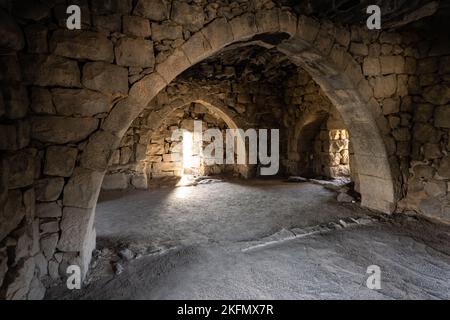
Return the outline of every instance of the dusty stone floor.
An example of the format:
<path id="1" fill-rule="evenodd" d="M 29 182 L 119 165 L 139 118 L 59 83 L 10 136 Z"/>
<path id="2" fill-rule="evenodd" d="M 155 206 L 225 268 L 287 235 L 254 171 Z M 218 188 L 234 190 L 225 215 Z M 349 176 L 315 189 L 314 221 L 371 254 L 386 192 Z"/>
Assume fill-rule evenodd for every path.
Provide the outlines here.
<path id="1" fill-rule="evenodd" d="M 276 181 L 254 181 L 245 183 L 225 182 L 152 191 L 110 192 L 102 195 L 97 208 L 96 226 L 98 235 L 98 249 L 87 284 L 82 290 L 68 291 L 63 284 L 47 291 L 47 299 L 339 299 L 450 299 L 450 228 L 411 218 L 375 219 L 367 217 L 370 213 L 353 204 L 342 204 L 335 201 L 336 194 L 318 185 L 307 183 L 295 184 Z M 381 267 L 381 290 L 370 290 L 365 286 L 367 266 L 375 264 Z M 118 250 L 128 247 L 134 256 L 127 258 Z"/>

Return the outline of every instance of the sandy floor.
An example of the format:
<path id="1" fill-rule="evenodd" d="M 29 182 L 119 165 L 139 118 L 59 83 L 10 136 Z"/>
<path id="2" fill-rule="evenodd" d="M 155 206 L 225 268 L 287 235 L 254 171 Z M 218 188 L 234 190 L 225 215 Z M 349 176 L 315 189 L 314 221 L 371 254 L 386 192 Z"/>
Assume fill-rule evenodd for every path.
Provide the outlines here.
<path id="1" fill-rule="evenodd" d="M 99 245 L 138 242 L 145 242 L 157 246 L 170 247 L 181 244 L 186 245 L 208 242 L 240 241 L 260 238 L 286 228 L 301 227 L 330 221 L 340 218 L 359 215 L 354 209 L 343 206 L 335 200 L 335 194 L 319 185 L 308 183 L 291 183 L 276 181 L 242 181 L 238 183 L 224 182 L 198 186 L 161 189 L 155 191 L 109 192 L 101 195 L 96 212 L 96 228 Z"/>
<path id="2" fill-rule="evenodd" d="M 111 262 L 119 259 L 112 250 L 104 249 L 98 252 L 88 285 L 80 291 L 69 291 L 62 285 L 48 290 L 47 299 L 450 299 L 450 228 L 408 218 L 386 221 L 378 221 L 368 225 L 354 223 L 342 229 L 340 225 L 326 222 L 343 220 L 349 222 L 356 221 L 367 212 L 354 205 L 343 205 L 336 202 L 334 193 L 314 184 L 290 184 L 275 182 L 239 184 L 222 183 L 148 192 L 110 193 L 104 195 L 98 205 L 96 224 L 99 240 L 99 248 L 125 246 L 141 254 L 128 262 L 118 260 L 125 270 L 118 275 L 114 274 Z M 366 268 L 374 263 L 381 268 L 381 290 L 371 290 L 366 287 Z M 313 229 L 307 226 L 322 225 Z"/>

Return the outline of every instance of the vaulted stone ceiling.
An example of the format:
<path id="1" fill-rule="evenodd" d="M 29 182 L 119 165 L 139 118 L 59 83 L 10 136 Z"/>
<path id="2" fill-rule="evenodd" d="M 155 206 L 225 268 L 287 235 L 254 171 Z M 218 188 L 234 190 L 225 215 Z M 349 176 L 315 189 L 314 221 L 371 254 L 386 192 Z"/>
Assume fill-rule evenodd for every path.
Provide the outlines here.
<path id="1" fill-rule="evenodd" d="M 297 66 L 291 63 L 287 57 L 274 49 L 269 49 L 254 45 L 250 45 L 245 47 L 237 47 L 226 50 L 194 66 L 182 74 L 179 78 L 206 79 L 236 79 L 244 83 L 257 82 L 263 82 L 275 84 L 280 84 L 296 72 Z"/>

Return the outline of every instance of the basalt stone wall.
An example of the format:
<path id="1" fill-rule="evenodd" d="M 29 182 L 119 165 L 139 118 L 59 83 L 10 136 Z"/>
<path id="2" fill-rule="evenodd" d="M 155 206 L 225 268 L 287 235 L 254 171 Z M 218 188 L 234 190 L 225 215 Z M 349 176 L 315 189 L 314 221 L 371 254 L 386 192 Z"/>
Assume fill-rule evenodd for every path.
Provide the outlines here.
<path id="1" fill-rule="evenodd" d="M 361 161 L 356 164 L 364 191 L 363 204 L 389 213 L 402 197 L 398 211 L 408 210 L 450 223 L 448 186 L 449 180 L 449 59 L 448 24 L 439 25 L 430 30 L 420 27 L 414 33 L 397 30 L 369 31 L 363 26 L 344 26 L 325 20 L 294 14 L 290 7 L 271 1 L 181 1 L 149 0 L 73 1 L 82 7 L 82 31 L 67 31 L 66 0 L 18 1 L 1 0 L 0 5 L 0 66 L 1 70 L 0 125 L 0 296 L 9 299 L 41 298 L 45 290 L 44 285 L 65 275 L 67 264 L 78 264 L 86 274 L 95 243 L 94 214 L 98 193 L 108 164 L 129 126 L 153 97 L 181 72 L 225 46 L 264 33 L 291 35 L 305 48 L 305 52 L 296 53 L 296 45 L 279 45 L 279 49 L 304 67 L 311 74 L 339 111 L 352 139 L 359 142 L 355 151 Z M 387 151 L 390 168 L 386 165 L 385 155 L 378 157 L 361 152 L 365 142 L 372 151 L 375 143 L 380 154 Z M 245 109 L 251 114 L 277 123 L 281 115 Z M 269 106 L 262 85 L 256 99 Z M 239 90 L 235 92 L 245 97 L 249 91 Z M 385 144 L 377 143 L 380 131 Z M 251 109 L 257 100 L 244 104 Z"/>

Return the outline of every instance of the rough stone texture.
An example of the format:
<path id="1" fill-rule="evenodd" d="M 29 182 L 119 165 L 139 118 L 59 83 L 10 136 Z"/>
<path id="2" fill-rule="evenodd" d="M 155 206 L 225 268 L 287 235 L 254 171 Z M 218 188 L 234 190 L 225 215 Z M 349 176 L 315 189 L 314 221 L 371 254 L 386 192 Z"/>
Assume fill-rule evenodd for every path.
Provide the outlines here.
<path id="1" fill-rule="evenodd" d="M 64 178 L 47 178 L 39 180 L 35 183 L 36 193 L 36 200 L 46 202 L 56 201 L 59 197 L 61 193 L 64 186 Z"/>
<path id="2" fill-rule="evenodd" d="M 45 236 L 41 238 L 40 243 L 41 250 L 44 255 L 47 259 L 51 259 L 52 258 L 56 248 L 59 238 L 58 234 L 53 233 L 55 234 L 50 234 Z"/>
<path id="3" fill-rule="evenodd" d="M 23 57 L 22 62 L 23 77 L 27 83 L 33 84 L 39 86 L 50 86 L 73 87 L 81 87 L 80 78 L 80 71 L 76 61 L 70 60 L 62 57 L 51 55 L 47 56 L 43 55 L 28 55 Z"/>
<path id="4" fill-rule="evenodd" d="M 136 15 L 142 16 L 151 20 L 158 21 L 163 21 L 169 17 L 169 3 L 165 0 L 139 0 L 135 8 L 133 13 Z"/>
<path id="5" fill-rule="evenodd" d="M 53 104 L 52 96 L 49 90 L 37 87 L 33 87 L 31 93 L 31 108 L 34 113 L 39 114 L 55 114 L 56 112 L 55 108 Z"/>
<path id="6" fill-rule="evenodd" d="M 24 261 L 23 261 L 16 267 L 16 271 L 14 279 L 9 283 L 5 293 L 5 298 L 8 300 L 22 300 L 26 299 L 28 294 L 30 285 L 34 275 L 35 263 L 34 258 L 30 258 Z"/>
<path id="7" fill-rule="evenodd" d="M 132 66 L 146 68 L 153 68 L 155 62 L 153 50 L 153 44 L 151 41 L 140 39 L 125 38 L 121 38 L 116 45 L 115 50 L 116 61 L 118 65 L 125 66 Z"/>
<path id="8" fill-rule="evenodd" d="M 81 117 L 89 117 L 108 113 L 112 106 L 112 101 L 111 97 L 102 94 L 94 91 L 82 89 L 83 90 L 73 89 L 53 89 L 51 92 L 53 101 L 57 115 Z"/>
<path id="9" fill-rule="evenodd" d="M 186 27 L 192 31 L 197 31 L 203 26 L 205 18 L 202 7 L 197 5 L 191 4 L 191 5 L 181 1 L 174 1 L 172 4 L 171 19 L 175 22 Z"/>
<path id="10" fill-rule="evenodd" d="M 127 175 L 123 173 L 117 173 L 115 174 L 105 175 L 102 185 L 102 189 L 107 190 L 120 190 L 127 189 L 129 184 L 129 179 Z"/>
<path id="11" fill-rule="evenodd" d="M 70 177 L 73 171 L 78 153 L 78 150 L 75 148 L 66 147 L 62 146 L 51 146 L 47 148 L 45 161 L 44 172 L 45 175 L 65 177 Z"/>
<path id="12" fill-rule="evenodd" d="M 98 61 L 113 62 L 114 59 L 113 46 L 112 42 L 104 35 L 100 33 L 88 32 L 75 32 L 71 30 L 59 30 L 53 33 L 50 43 L 50 48 L 51 52 L 57 55 L 75 59 L 84 59 Z"/>
<path id="13" fill-rule="evenodd" d="M 144 38 L 149 37 L 152 35 L 152 31 L 150 27 L 150 23 L 148 19 L 143 18 L 135 16 L 124 16 L 123 19 L 123 32 L 128 35 L 131 36 L 140 37 Z"/>
<path id="14" fill-rule="evenodd" d="M 31 131 L 32 138 L 42 142 L 61 144 L 81 141 L 87 138 L 91 133 L 97 129 L 98 125 L 98 120 L 93 118 L 75 118 L 51 116 L 46 117 L 42 116 L 32 118 Z"/>
<path id="15" fill-rule="evenodd" d="M 158 42 L 164 40 L 174 40 L 182 38 L 182 35 L 183 29 L 181 26 L 168 22 L 170 23 L 164 23 L 160 24 L 156 23 L 152 23 L 152 38 L 153 40 Z"/>
<path id="16" fill-rule="evenodd" d="M 68 207 L 64 207 L 63 217 L 61 223 L 62 234 L 57 246 L 58 250 L 69 252 L 75 252 L 80 251 L 84 248 L 80 247 L 84 242 L 93 226 L 94 219 L 94 215 L 92 209 L 84 209 Z"/>
<path id="17" fill-rule="evenodd" d="M 127 69 L 114 65 L 101 62 L 94 62 L 92 63 L 88 63 L 84 66 L 82 83 L 87 88 L 109 94 L 117 94 L 124 95 L 128 94 L 128 73 Z"/>
<path id="18" fill-rule="evenodd" d="M 147 188 L 153 174 L 176 175 L 180 171 L 170 160 L 175 141 L 164 141 L 171 127 L 191 127 L 192 121 L 178 122 L 173 119 L 193 120 L 193 115 L 202 115 L 204 122 L 214 124 L 214 116 L 240 127 L 280 128 L 281 141 L 280 175 L 295 171 L 304 166 L 305 153 L 314 157 L 311 173 L 329 176 L 347 174 L 349 166 L 356 191 L 362 192 L 362 205 L 387 212 L 410 211 L 443 221 L 449 222 L 448 165 L 449 54 L 446 27 L 431 29 L 427 23 L 414 25 L 414 32 L 383 31 L 374 33 L 351 23 L 339 25 L 321 17 L 328 15 L 311 2 L 310 9 L 299 6 L 298 11 L 321 13 L 296 16 L 288 3 L 276 1 L 228 2 L 146 0 L 81 1 L 83 31 L 65 31 L 66 8 L 57 1 L 6 1 L 1 7 L 11 6 L 11 12 L 0 8 L 0 48 L 2 52 L 0 59 L 0 142 L 2 175 L 0 181 L 0 241 L 16 232 L 21 222 L 40 226 L 49 232 L 61 234 L 70 252 L 59 252 L 48 258 L 47 265 L 39 264 L 53 280 L 59 277 L 58 270 L 74 260 L 81 264 L 85 273 L 94 244 L 95 232 L 87 223 L 83 228 L 84 243 L 75 246 L 59 228 L 62 206 L 94 208 L 103 173 L 109 165 L 110 174 L 122 174 L 132 186 Z M 23 269 L 15 266 L 8 269 L 7 279 L 16 279 L 31 290 L 28 297 L 42 296 L 42 287 L 36 276 L 22 280 Z M 195 111 L 168 118 L 169 111 L 193 104 Z M 233 173 L 243 176 L 251 176 L 259 171 L 240 167 Z M 33 222 L 34 192 L 37 199 L 38 221 Z M 294 133 L 306 132 L 310 139 L 299 142 Z M 200 110 L 199 101 L 215 106 L 215 110 Z M 221 173 L 221 166 L 210 166 L 208 173 Z M 251 38 L 260 49 L 241 44 Z M 163 118 L 172 123 L 160 133 Z M 14 291 L 9 291 L 9 297 L 27 297 Z M 62 196 L 58 191 L 63 180 L 67 183 Z M 77 222 L 66 219 L 65 228 L 71 232 L 68 224 Z M 232 44 L 226 51 L 218 51 Z"/>
<path id="19" fill-rule="evenodd" d="M 36 216 L 40 218 L 57 218 L 62 216 L 62 207 L 56 202 L 48 202 L 44 203 L 41 203 L 37 204 L 36 209 Z"/>
<path id="20" fill-rule="evenodd" d="M 28 149 L 26 150 L 22 150 L 8 157 L 7 160 L 9 162 L 8 173 L 8 187 L 11 189 L 15 189 L 29 186 L 33 183 L 34 179 L 35 166 L 36 162 L 36 150 L 32 149 Z"/>
<path id="21" fill-rule="evenodd" d="M 64 201 L 63 199 L 64 206 L 68 206 L 84 208 L 93 208 L 95 205 L 100 187 L 103 177 L 103 173 L 81 168 L 76 168 L 71 178 L 67 184 L 64 189 Z"/>

